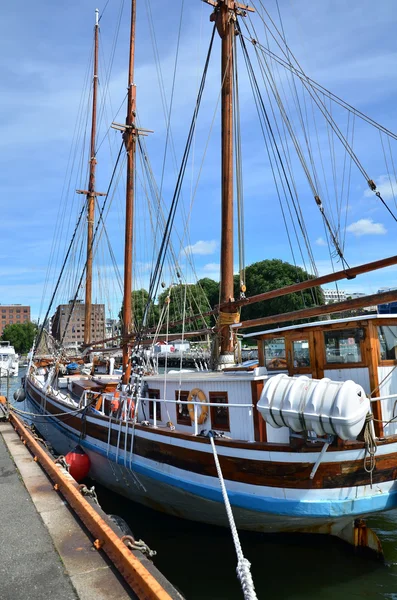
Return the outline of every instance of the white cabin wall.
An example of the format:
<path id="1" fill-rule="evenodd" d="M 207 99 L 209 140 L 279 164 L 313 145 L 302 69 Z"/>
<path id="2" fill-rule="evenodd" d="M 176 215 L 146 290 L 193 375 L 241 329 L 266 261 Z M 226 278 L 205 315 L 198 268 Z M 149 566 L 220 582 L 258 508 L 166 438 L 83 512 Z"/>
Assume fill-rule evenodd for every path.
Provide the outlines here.
<path id="1" fill-rule="evenodd" d="M 378 369 L 379 382 L 384 382 L 380 384 L 379 391 L 379 395 L 384 396 L 397 393 L 397 371 L 394 366 L 380 366 Z M 382 415 L 382 421 L 388 421 L 397 416 L 397 400 L 395 397 L 390 399 L 381 401 Z M 397 432 L 397 421 L 384 426 L 384 431 L 386 435 L 395 435 Z"/>
<path id="2" fill-rule="evenodd" d="M 358 367 L 356 368 L 330 369 L 324 370 L 324 377 L 328 378 L 335 381 L 342 381 L 351 380 L 361 386 L 368 395 L 371 393 L 369 376 L 368 367 Z"/>
<path id="3" fill-rule="evenodd" d="M 290 439 L 290 430 L 288 427 L 284 427 L 276 428 L 267 423 L 266 424 L 266 429 L 267 441 L 270 443 L 289 443 Z"/>
<path id="4" fill-rule="evenodd" d="M 227 392 L 229 404 L 252 404 L 251 380 L 234 378 L 228 379 L 196 379 L 182 380 L 181 385 L 178 380 L 170 379 L 166 380 L 166 398 L 172 400 L 176 399 L 176 390 L 189 391 L 195 388 L 201 389 L 205 394 L 208 400 L 208 417 L 205 423 L 199 426 L 199 430 L 206 429 L 207 431 L 212 428 L 210 411 L 209 392 Z M 253 409 L 246 407 L 229 407 L 229 414 L 230 432 L 224 432 L 226 436 L 241 440 L 254 441 Z M 177 405 L 170 402 L 166 404 L 162 401 L 161 406 L 161 413 L 162 419 L 160 424 L 164 426 L 168 419 L 166 408 L 167 408 L 172 422 L 180 432 L 194 433 L 194 423 L 190 426 L 177 424 Z M 147 379 L 149 389 L 160 389 L 160 395 L 163 400 L 164 397 L 164 381 Z M 143 413 L 140 412 L 139 417 L 143 419 Z M 148 418 L 148 407 L 146 411 Z"/>

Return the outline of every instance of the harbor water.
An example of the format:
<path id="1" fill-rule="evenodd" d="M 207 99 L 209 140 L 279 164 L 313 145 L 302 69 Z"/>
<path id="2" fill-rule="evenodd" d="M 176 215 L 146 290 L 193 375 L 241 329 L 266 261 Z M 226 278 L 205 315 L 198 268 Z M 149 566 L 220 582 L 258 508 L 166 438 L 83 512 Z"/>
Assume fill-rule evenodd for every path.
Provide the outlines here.
<path id="1" fill-rule="evenodd" d="M 251 563 L 251 570 L 258 598 L 304 600 L 344 600 L 349 598 L 397 600 L 397 511 L 391 511 L 368 520 L 368 524 L 378 535 L 383 546 L 385 557 L 385 564 L 365 558 L 355 556 L 349 546 L 333 537 L 296 535 L 269 535 L 240 532 L 240 539 L 245 556 Z M 105 512 L 119 515 L 127 521 L 136 538 L 141 538 L 158 553 L 154 560 L 157 567 L 184 595 L 188 600 L 238 600 L 243 597 L 236 573 L 236 556 L 230 530 L 196 523 L 168 516 L 131 502 L 95 484 L 99 501 Z M 10 400 L 13 392 L 20 384 L 20 377 L 10 379 Z M 6 381 L 2 378 L 0 394 L 6 394 Z M 20 376 L 24 376 L 24 369 L 20 369 Z M 23 409 L 25 403 L 18 406 Z"/>

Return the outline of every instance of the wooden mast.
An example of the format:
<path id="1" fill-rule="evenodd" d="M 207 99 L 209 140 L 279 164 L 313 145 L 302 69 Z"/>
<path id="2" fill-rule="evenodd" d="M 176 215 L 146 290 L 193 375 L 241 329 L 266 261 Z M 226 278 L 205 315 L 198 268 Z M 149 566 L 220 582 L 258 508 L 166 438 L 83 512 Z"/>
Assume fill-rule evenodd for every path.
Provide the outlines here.
<path id="1" fill-rule="evenodd" d="M 90 154 L 90 161 L 89 182 L 87 196 L 87 249 L 86 272 L 85 309 L 84 340 L 84 344 L 89 344 L 91 340 L 92 297 L 92 277 L 93 255 L 93 238 L 95 207 L 95 201 L 96 197 L 95 188 L 96 152 L 95 144 L 96 139 L 97 101 L 98 77 L 98 56 L 99 10 L 96 8 L 95 15 L 94 42 L 94 61 L 93 84 L 92 111 Z"/>
<path id="2" fill-rule="evenodd" d="M 122 361 L 123 367 L 122 384 L 128 384 L 131 372 L 131 367 L 129 359 L 129 337 L 132 332 L 132 270 L 133 227 L 134 207 L 134 182 L 136 139 L 135 122 L 136 108 L 136 88 L 134 81 L 135 36 L 136 16 L 136 0 L 131 0 L 131 9 L 130 44 L 128 80 L 128 97 L 126 123 L 125 130 L 123 136 L 126 148 L 127 156 L 126 202 L 125 245 L 124 268 L 123 320 L 123 330 L 122 345 L 123 351 Z"/>
<path id="3" fill-rule="evenodd" d="M 221 187 L 221 204 L 222 208 L 221 229 L 220 303 L 224 304 L 234 300 L 233 258 L 234 254 L 233 249 L 233 48 L 235 8 L 234 0 L 225 0 L 217 3 L 215 18 L 218 32 L 221 38 L 221 82 L 222 87 L 221 96 L 221 125 L 222 135 L 221 158 L 222 164 Z M 220 311 L 219 318 L 220 352 L 220 363 L 226 363 L 233 362 L 234 341 L 231 336 L 228 324 L 224 324 L 225 319 Z M 227 305 L 223 312 L 229 313 Z"/>
<path id="4" fill-rule="evenodd" d="M 233 229 L 233 181 L 234 177 L 233 158 L 233 55 L 236 15 L 244 15 L 246 10 L 253 10 L 233 0 L 204 0 L 214 7 L 214 12 L 211 16 L 211 21 L 215 21 L 218 33 L 221 38 L 222 53 L 221 58 L 221 123 L 222 137 L 221 160 L 222 164 L 221 187 L 222 207 L 221 230 L 220 302 L 223 307 L 219 314 L 218 328 L 220 339 L 220 364 L 226 365 L 234 362 L 234 334 L 230 332 L 230 323 L 237 319 L 233 319 L 234 308 L 227 305 L 234 301 L 234 297 L 233 240 L 234 236 Z"/>

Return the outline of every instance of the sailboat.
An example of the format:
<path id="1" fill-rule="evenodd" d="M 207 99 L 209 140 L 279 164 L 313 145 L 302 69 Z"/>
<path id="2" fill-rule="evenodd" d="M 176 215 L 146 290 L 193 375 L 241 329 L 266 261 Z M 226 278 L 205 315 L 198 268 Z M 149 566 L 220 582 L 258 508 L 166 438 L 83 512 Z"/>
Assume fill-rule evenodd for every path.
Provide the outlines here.
<path id="1" fill-rule="evenodd" d="M 222 211 L 220 300 L 214 329 L 207 327 L 205 333 L 215 333 L 216 369 L 159 374 L 150 372 L 143 353 L 154 337 L 146 319 L 158 292 L 176 203 L 172 202 L 151 279 L 141 327 L 134 326 L 131 301 L 133 248 L 133 224 L 135 151 L 143 130 L 136 125 L 136 90 L 134 82 L 135 4 L 132 0 L 127 118 L 124 125 L 113 125 L 122 132 L 127 164 L 122 351 L 122 379 L 111 371 L 102 375 L 66 370 L 70 361 L 59 347 L 53 356 L 40 354 L 40 339 L 26 377 L 25 390 L 37 430 L 63 455 L 78 445 L 90 458 L 90 477 L 136 502 L 179 517 L 219 525 L 228 524 L 213 451 L 215 445 L 237 527 L 258 532 L 302 532 L 337 535 L 350 542 L 380 551 L 379 542 L 362 520 L 369 515 L 397 507 L 397 424 L 395 419 L 397 323 L 396 316 L 375 314 L 320 321 L 317 317 L 355 308 L 394 301 L 397 295 L 396 291 L 242 321 L 240 308 L 255 302 L 262 302 L 397 264 L 396 256 L 349 268 L 319 194 L 312 194 L 343 268 L 323 277 L 318 276 L 250 297 L 242 280 L 239 298 L 235 298 L 233 244 L 234 161 L 233 157 L 236 41 L 247 43 L 240 24 L 255 9 L 233 0 L 204 0 L 212 9 L 213 28 L 210 49 L 217 34 L 221 36 Z M 92 228 L 95 191 L 95 128 L 93 124 L 90 183 L 86 192 L 89 228 L 85 272 L 87 284 L 85 326 L 85 348 L 92 348 L 90 297 L 94 236 Z M 244 340 L 256 339 L 259 360 L 247 364 L 236 362 L 237 337 L 244 329 L 268 325 L 267 329 L 246 334 Z M 282 61 L 307 85 L 315 85 L 288 60 Z M 195 108 L 189 136 L 192 140 L 199 104 Z M 256 37 L 248 39 L 254 48 L 264 50 Z M 321 110 L 331 119 L 327 105 L 319 98 Z M 375 183 L 367 177 L 369 188 L 378 194 Z M 205 81 L 205 69 L 199 96 Z"/>

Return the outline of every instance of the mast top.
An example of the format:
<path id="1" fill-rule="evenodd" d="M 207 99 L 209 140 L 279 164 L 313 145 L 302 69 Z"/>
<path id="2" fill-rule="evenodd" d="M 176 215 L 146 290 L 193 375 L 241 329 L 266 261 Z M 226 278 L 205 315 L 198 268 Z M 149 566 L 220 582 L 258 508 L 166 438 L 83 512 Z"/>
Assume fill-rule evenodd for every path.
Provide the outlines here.
<path id="1" fill-rule="evenodd" d="M 95 26 L 97 27 L 99 24 L 99 10 L 97 7 L 95 10 Z"/>

